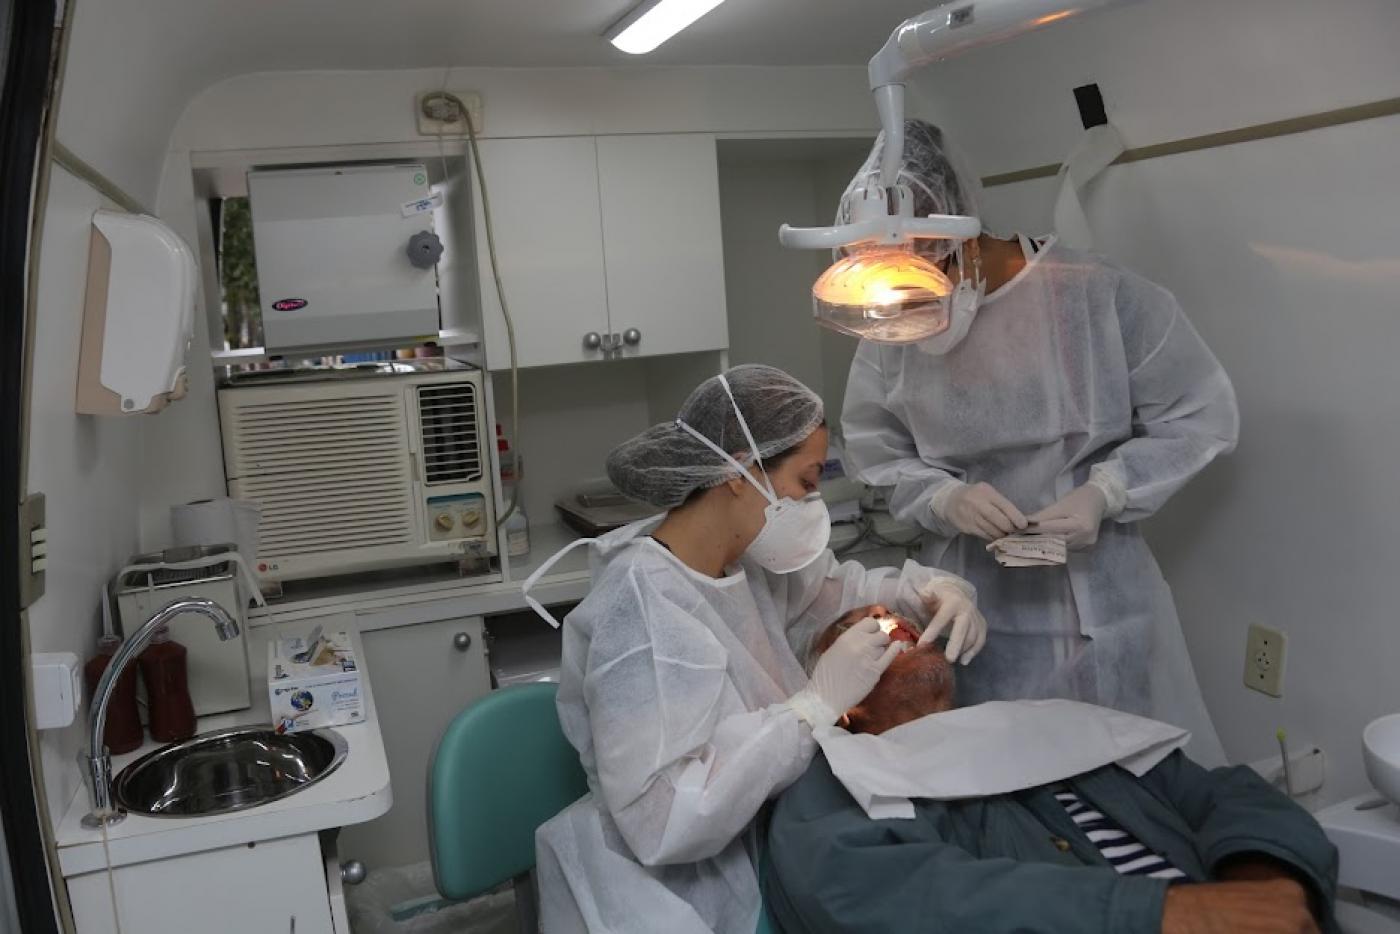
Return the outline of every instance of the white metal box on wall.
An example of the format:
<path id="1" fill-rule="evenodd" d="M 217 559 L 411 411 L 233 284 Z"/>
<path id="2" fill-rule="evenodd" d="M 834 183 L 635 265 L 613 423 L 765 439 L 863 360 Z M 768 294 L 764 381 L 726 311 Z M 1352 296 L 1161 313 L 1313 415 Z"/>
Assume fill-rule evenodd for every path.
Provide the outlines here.
<path id="1" fill-rule="evenodd" d="M 421 267 L 410 261 L 409 246 L 415 235 L 433 234 L 433 209 L 436 205 L 424 165 L 412 164 L 253 171 L 247 174 L 265 348 L 273 352 L 437 338 L 440 319 L 436 270 L 431 264 Z"/>

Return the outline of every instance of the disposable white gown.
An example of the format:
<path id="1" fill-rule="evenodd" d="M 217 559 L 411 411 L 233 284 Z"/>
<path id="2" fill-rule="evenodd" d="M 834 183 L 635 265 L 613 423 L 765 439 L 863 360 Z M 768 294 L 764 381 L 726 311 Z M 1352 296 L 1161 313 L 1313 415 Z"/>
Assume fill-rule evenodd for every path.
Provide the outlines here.
<path id="1" fill-rule="evenodd" d="M 802 650 L 813 635 L 850 608 L 877 602 L 922 621 L 928 616 L 916 592 L 920 584 L 947 574 L 907 562 L 903 569 L 868 571 L 854 562 L 838 563 L 829 551 L 804 571 L 776 576 L 745 560 L 721 580 L 692 571 L 647 535 L 657 519 L 612 532 L 594 544 L 594 584 L 588 597 L 565 619 L 558 709 L 563 732 L 579 752 L 592 793 L 541 827 L 536 837 L 543 927 L 550 934 L 567 931 L 753 934 L 761 901 L 751 858 L 751 825 L 765 802 L 803 774 L 816 749 L 809 727 L 782 702 L 804 686 L 807 679 L 789 643 Z"/>
<path id="2" fill-rule="evenodd" d="M 891 510 L 898 518 L 927 528 L 921 560 L 960 575 L 976 586 L 989 629 L 986 647 L 959 676 L 959 703 L 1056 697 L 1101 704 L 1192 730 L 1192 754 L 1205 762 L 1223 762 L 1223 754 L 1200 695 L 1168 586 L 1136 525 L 1237 439 L 1238 414 L 1234 393 L 1226 374 L 1168 291 L 1099 257 L 1062 248 L 1052 242 L 1030 259 L 1020 275 L 986 299 L 964 340 L 943 357 L 927 354 L 916 345 L 882 346 L 862 341 L 851 369 L 842 421 L 847 450 L 865 482 L 891 488 Z M 1002 569 L 985 550 L 986 542 L 947 526 L 932 513 L 929 501 L 952 480 L 990 483 L 1029 516 L 1087 481 L 1095 464 L 1127 495 L 1123 512 L 1103 525 L 1096 546 L 1072 554 L 1064 569 Z"/>

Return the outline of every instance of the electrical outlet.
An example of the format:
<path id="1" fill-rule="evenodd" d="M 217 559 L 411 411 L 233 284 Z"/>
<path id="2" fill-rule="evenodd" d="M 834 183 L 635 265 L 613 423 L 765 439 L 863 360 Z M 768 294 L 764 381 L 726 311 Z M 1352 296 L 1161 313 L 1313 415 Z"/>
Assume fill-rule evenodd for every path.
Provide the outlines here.
<path id="1" fill-rule="evenodd" d="M 443 92 L 439 89 L 421 92 L 415 98 L 415 110 L 419 135 L 428 136 L 460 137 L 466 134 L 468 126 L 458 110 L 454 118 L 443 120 L 432 115 L 445 105 L 455 111 L 452 101 L 442 101 L 440 96 Z M 479 137 L 483 131 L 483 107 L 481 95 L 473 91 L 447 89 L 446 94 L 454 96 L 464 104 L 470 117 L 472 128 Z"/>
<path id="2" fill-rule="evenodd" d="M 1283 633 L 1258 625 L 1251 625 L 1248 631 L 1245 658 L 1244 683 L 1248 687 L 1274 697 L 1282 697 L 1284 672 L 1286 657 L 1286 637 Z"/>

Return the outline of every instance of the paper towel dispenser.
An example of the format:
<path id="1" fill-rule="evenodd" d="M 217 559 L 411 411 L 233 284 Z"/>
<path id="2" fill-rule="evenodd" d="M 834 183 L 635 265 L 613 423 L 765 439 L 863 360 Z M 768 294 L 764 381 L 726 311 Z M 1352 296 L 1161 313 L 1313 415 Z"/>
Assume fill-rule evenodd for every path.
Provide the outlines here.
<path id="1" fill-rule="evenodd" d="M 271 352 L 408 344 L 438 337 L 440 318 L 435 264 L 442 248 L 433 228 L 433 213 L 442 199 L 431 190 L 426 169 L 422 164 L 341 166 L 279 170 L 254 170 L 247 175 L 265 349 Z"/>
<path id="2" fill-rule="evenodd" d="M 78 374 L 76 410 L 82 414 L 112 415 L 156 412 L 185 394 L 186 358 L 192 337 L 197 272 L 193 252 L 175 232 L 155 217 L 100 210 L 93 215 Z"/>

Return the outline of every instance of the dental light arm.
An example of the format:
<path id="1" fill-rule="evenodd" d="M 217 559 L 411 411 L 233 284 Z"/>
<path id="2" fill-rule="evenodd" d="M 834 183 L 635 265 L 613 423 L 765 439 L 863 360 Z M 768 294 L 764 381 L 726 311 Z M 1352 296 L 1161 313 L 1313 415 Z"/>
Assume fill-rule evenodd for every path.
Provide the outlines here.
<path id="1" fill-rule="evenodd" d="M 904 79 L 915 70 L 978 48 L 989 46 L 1089 10 L 1111 4 L 1114 0 L 963 0 L 948 0 L 900 24 L 869 63 L 869 79 L 887 143 L 881 165 L 880 185 L 887 187 L 895 182 L 903 149 Z"/>
<path id="2" fill-rule="evenodd" d="M 899 178 L 905 154 L 905 78 L 914 70 L 976 48 L 991 45 L 1090 9 L 1108 5 L 1118 0 L 944 0 L 932 9 L 900 24 L 869 63 L 869 81 L 879 115 L 884 140 L 877 177 L 868 179 L 859 174 L 846 195 L 849 220 L 838 226 L 809 228 L 779 227 L 779 243 L 788 247 L 831 250 L 839 255 L 812 288 L 813 314 L 820 325 L 865 340 L 894 344 L 914 343 L 941 334 L 951 326 L 955 307 L 961 320 L 969 320 L 983 287 L 975 248 L 964 265 L 963 243 L 981 235 L 980 218 L 960 215 L 914 216 L 913 193 Z M 928 258 L 929 254 L 957 256 L 957 282 Z M 919 239 L 958 241 L 944 254 L 914 247 Z"/>
<path id="3" fill-rule="evenodd" d="M 779 242 L 788 247 L 830 249 L 860 242 L 899 244 L 921 237 L 967 239 L 980 234 L 978 219 L 948 215 L 914 218 L 906 196 L 896 185 L 904 148 L 904 82 L 908 75 L 923 67 L 981 47 L 989 46 L 1086 11 L 1109 5 L 1118 0 L 948 0 L 898 25 L 869 63 L 868 74 L 884 137 L 878 190 L 870 190 L 853 213 L 853 222 L 839 227 L 799 228 L 782 225 Z"/>

